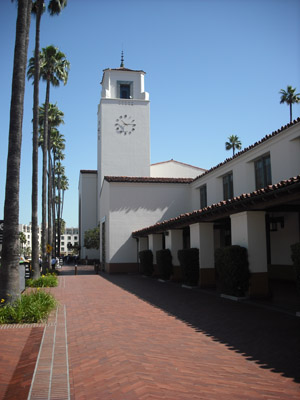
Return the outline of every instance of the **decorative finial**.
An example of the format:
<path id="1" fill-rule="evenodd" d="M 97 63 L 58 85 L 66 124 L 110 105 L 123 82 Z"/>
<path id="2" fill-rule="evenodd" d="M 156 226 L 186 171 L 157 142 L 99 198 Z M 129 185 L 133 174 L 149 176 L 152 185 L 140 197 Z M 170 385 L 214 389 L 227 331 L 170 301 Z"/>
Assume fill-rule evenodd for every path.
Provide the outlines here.
<path id="1" fill-rule="evenodd" d="M 123 68 L 124 68 L 124 54 L 122 49 L 121 56 L 121 62 L 120 67 Z"/>

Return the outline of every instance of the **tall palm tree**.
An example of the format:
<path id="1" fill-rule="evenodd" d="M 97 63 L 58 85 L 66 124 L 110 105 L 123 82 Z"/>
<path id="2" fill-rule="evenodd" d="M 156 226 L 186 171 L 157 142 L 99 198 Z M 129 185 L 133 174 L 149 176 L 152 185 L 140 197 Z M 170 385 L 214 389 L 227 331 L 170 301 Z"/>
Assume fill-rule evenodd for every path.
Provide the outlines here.
<path id="1" fill-rule="evenodd" d="M 32 214 L 31 218 L 32 228 L 32 262 L 33 278 L 36 279 L 40 276 L 39 260 L 38 219 L 38 118 L 39 96 L 39 76 L 40 72 L 39 61 L 40 35 L 40 22 L 43 10 L 43 0 L 38 0 L 33 3 L 32 12 L 36 17 L 35 43 L 34 58 L 34 71 L 33 82 L 34 86 L 33 103 L 33 132 L 32 163 L 32 199 L 31 210 Z"/>
<path id="2" fill-rule="evenodd" d="M 20 296 L 19 273 L 19 193 L 22 132 L 26 70 L 28 48 L 31 8 L 32 4 L 31 0 L 19 0 L 16 25 L 16 30 L 12 84 L 12 89 L 10 109 L 10 117 L 7 164 L 6 181 L 4 212 L 4 225 L 2 251 L 2 264 L 0 270 L 0 297 L 11 302 Z"/>
<path id="3" fill-rule="evenodd" d="M 225 145 L 226 150 L 233 150 L 233 157 L 235 154 L 235 149 L 240 150 L 242 148 L 242 144 L 240 140 L 237 135 L 232 135 L 228 137 L 229 141 L 226 142 Z"/>
<path id="4" fill-rule="evenodd" d="M 48 238 L 47 239 L 46 218 L 47 210 L 46 206 L 47 192 L 47 162 L 48 140 L 48 113 L 50 94 L 50 85 L 55 86 L 59 86 L 60 82 L 67 83 L 70 64 L 66 58 L 65 54 L 63 53 L 57 48 L 52 45 L 42 49 L 40 53 L 40 78 L 46 81 L 45 113 L 44 116 L 44 129 L 43 152 L 43 161 L 42 184 L 42 253 L 43 263 L 46 264 L 47 258 L 46 246 Z M 34 60 L 31 59 L 29 69 L 33 74 Z"/>
<path id="5" fill-rule="evenodd" d="M 55 160 L 51 156 L 51 149 L 53 152 L 53 144 L 54 136 L 57 131 L 56 127 L 64 123 L 63 116 L 64 116 L 63 112 L 59 110 L 56 104 L 49 103 L 48 110 L 48 141 L 47 145 L 48 153 L 48 205 L 48 242 L 51 246 L 53 250 L 53 256 L 54 252 L 53 245 L 55 241 L 54 239 L 55 229 L 55 219 L 54 210 L 55 206 L 52 200 L 56 194 L 53 193 L 54 189 L 54 170 Z M 41 135 L 43 135 L 43 129 L 46 109 L 45 104 L 40 108 L 39 121 Z"/>
<path id="6" fill-rule="evenodd" d="M 39 83 L 40 66 L 39 65 L 40 43 L 40 25 L 41 17 L 45 7 L 45 3 L 44 0 L 35 0 L 32 5 L 32 12 L 36 17 L 35 43 L 34 58 L 34 74 L 28 78 L 34 78 L 33 113 L 33 140 L 32 163 L 32 216 L 31 220 L 32 224 L 32 259 L 33 277 L 38 278 L 40 274 L 39 263 L 39 248 L 38 231 L 39 233 L 38 224 L 38 131 Z M 67 4 L 67 0 L 50 0 L 48 7 L 48 12 L 52 15 L 58 15 Z"/>
<path id="7" fill-rule="evenodd" d="M 289 105 L 290 111 L 290 122 L 292 122 L 292 105 L 300 102 L 300 93 L 295 93 L 296 89 L 297 88 L 292 88 L 292 86 L 287 86 L 287 90 L 281 89 L 279 93 L 281 94 L 280 104 L 285 103 L 288 105 Z"/>

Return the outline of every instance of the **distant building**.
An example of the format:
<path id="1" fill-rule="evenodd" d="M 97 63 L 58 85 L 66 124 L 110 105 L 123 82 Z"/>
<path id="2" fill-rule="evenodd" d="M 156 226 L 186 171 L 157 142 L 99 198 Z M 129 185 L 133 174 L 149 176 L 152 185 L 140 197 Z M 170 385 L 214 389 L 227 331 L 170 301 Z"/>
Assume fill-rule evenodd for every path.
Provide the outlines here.
<path id="1" fill-rule="evenodd" d="M 72 228 L 67 228 L 65 229 L 65 233 L 61 236 L 60 249 L 60 253 L 61 255 L 65 255 L 72 254 L 72 248 L 68 248 L 68 243 L 72 246 L 78 245 L 79 241 L 79 230 L 78 228 L 70 227 Z M 30 248 L 31 250 L 32 244 L 32 227 L 31 223 L 27 224 L 19 224 L 19 232 L 23 232 L 26 238 L 26 243 L 23 248 Z M 41 234 L 42 230 L 40 225 L 39 227 L 38 235 L 39 245 L 40 247 L 41 239 Z"/>

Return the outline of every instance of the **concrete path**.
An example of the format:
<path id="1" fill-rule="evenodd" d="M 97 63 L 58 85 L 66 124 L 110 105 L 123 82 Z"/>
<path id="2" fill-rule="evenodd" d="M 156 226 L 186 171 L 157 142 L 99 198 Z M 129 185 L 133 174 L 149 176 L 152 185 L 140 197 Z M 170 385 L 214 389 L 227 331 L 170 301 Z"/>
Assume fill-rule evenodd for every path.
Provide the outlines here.
<path id="1" fill-rule="evenodd" d="M 296 399 L 300 399 L 300 319 L 292 316 L 226 300 L 200 290 L 185 289 L 174 283 L 161 283 L 155 280 L 132 275 L 92 275 L 82 275 L 90 268 L 78 268 L 79 274 L 75 276 L 70 268 L 63 266 L 59 287 L 52 290 L 60 302 L 60 308 L 56 316 L 44 330 L 39 326 L 30 328 L 0 329 L 0 399 L 80 399 L 127 400 L 160 399 L 176 400 L 195 399 L 254 399 Z M 45 331 L 52 332 L 52 343 L 45 352 Z M 34 392 L 34 386 L 41 382 L 47 393 L 46 397 L 40 392 Z M 45 380 L 37 378 L 42 371 L 49 375 Z M 48 361 L 39 365 L 45 355 Z"/>

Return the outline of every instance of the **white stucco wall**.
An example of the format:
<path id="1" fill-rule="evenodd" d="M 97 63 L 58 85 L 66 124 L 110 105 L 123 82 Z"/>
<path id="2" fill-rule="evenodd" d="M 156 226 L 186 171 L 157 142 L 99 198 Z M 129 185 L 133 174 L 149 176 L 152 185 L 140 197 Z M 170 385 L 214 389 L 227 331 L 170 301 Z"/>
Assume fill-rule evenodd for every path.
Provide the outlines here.
<path id="1" fill-rule="evenodd" d="M 79 179 L 79 240 L 81 248 L 81 258 L 85 258 L 87 255 L 90 259 L 99 257 L 99 251 L 94 249 L 86 249 L 84 246 L 84 233 L 86 230 L 95 228 L 97 225 L 97 176 L 96 171 L 92 172 L 81 172 Z"/>
<path id="2" fill-rule="evenodd" d="M 149 100 L 149 93 L 145 92 L 144 85 L 144 78 L 145 72 L 132 70 L 133 71 L 128 71 L 120 69 L 107 69 L 103 71 L 103 72 L 101 97 L 104 98 L 111 98 L 109 99 L 117 98 L 117 87 L 118 81 L 127 82 L 132 82 L 133 88 L 133 98 L 143 100 Z"/>
<path id="3" fill-rule="evenodd" d="M 278 222 L 277 227 L 278 231 L 270 232 L 271 242 L 271 264 L 276 265 L 292 265 L 291 254 L 291 250 L 290 245 L 300 240 L 299 233 L 299 218 L 297 213 L 290 212 L 273 213 L 272 216 L 274 217 L 278 216 L 284 218 L 284 228 Z"/>
<path id="4" fill-rule="evenodd" d="M 206 171 L 204 169 L 183 163 L 173 160 L 163 162 L 159 163 L 151 164 L 150 169 L 150 177 L 163 177 L 184 178 L 195 178 L 200 175 Z"/>
<path id="5" fill-rule="evenodd" d="M 300 174 L 300 124 L 287 129 L 275 136 L 254 147 L 238 157 L 228 162 L 196 180 L 192 185 L 192 209 L 200 209 L 200 198 L 199 187 L 205 184 L 207 185 L 207 201 L 208 205 L 219 202 L 223 200 L 223 184 L 222 177 L 229 172 L 233 172 L 233 184 L 234 196 L 255 191 L 255 176 L 254 163 L 256 159 L 268 153 L 270 154 L 271 163 L 272 183 L 275 184 L 281 181 Z"/>
<path id="6" fill-rule="evenodd" d="M 99 109 L 100 127 L 100 133 L 98 137 L 99 177 L 102 184 L 104 176 L 135 176 L 150 177 L 150 150 L 149 113 L 150 105 L 148 101 L 141 101 L 137 100 L 127 101 L 122 99 L 116 100 L 112 100 L 102 99 Z M 136 125 L 135 130 L 130 134 L 125 134 L 116 132 L 115 124 L 118 117 L 127 115 L 134 119 Z"/>
<path id="7" fill-rule="evenodd" d="M 108 192 L 110 201 L 109 208 L 100 206 L 101 212 L 101 219 L 106 211 L 106 221 L 109 221 L 109 238 L 107 238 L 107 251 L 106 249 L 107 262 L 116 263 L 137 262 L 137 251 L 136 240 L 131 237 L 132 232 L 139 229 L 176 216 L 182 213 L 186 208 L 189 198 L 189 189 L 187 184 L 135 183 L 107 183 L 105 180 L 101 194 L 100 205 L 102 198 L 106 196 Z"/>

